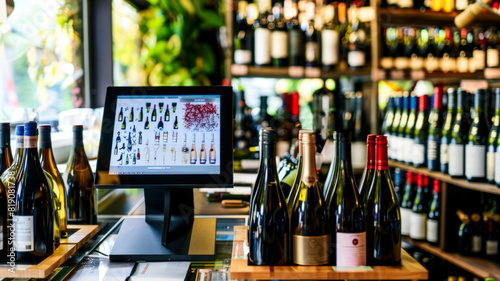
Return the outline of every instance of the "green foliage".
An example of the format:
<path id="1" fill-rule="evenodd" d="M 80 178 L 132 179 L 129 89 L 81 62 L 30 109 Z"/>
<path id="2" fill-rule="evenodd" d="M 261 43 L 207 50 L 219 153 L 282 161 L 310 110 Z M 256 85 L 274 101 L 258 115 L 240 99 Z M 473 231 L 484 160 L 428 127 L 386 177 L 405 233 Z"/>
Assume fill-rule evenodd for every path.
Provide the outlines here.
<path id="1" fill-rule="evenodd" d="M 200 40 L 200 35 L 204 32 L 222 26 L 223 22 L 217 12 L 206 7 L 206 0 L 149 0 L 150 7 L 141 13 L 139 28 L 143 37 L 143 43 L 141 54 L 141 61 L 145 68 L 147 84 L 154 86 L 165 85 L 209 85 L 208 75 L 214 72 L 217 63 L 214 52 L 210 45 Z"/>

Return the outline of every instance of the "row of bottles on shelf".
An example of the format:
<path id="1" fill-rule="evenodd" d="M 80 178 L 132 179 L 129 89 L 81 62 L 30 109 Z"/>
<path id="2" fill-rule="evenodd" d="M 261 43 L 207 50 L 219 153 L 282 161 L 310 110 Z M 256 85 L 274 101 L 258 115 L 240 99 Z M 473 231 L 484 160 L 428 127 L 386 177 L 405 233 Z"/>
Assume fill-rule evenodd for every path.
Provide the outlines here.
<path id="1" fill-rule="evenodd" d="M 493 27 L 489 27 L 485 29 L 460 29 L 445 27 L 418 28 L 416 27 L 385 27 L 382 32 L 383 36 L 383 41 L 382 56 L 380 61 L 380 65 L 383 69 L 416 70 L 424 70 L 430 73 L 437 71 L 463 73 L 472 73 L 478 71 L 482 71 L 488 68 L 499 68 L 500 36 L 500 29 Z"/>
<path id="2" fill-rule="evenodd" d="M 424 95 L 417 97 L 412 93 L 396 94 L 389 98 L 388 109 L 383 123 L 382 130 L 390 139 L 390 148 L 389 157 L 395 160 L 419 167 L 426 167 L 431 171 L 440 171 L 456 178 L 464 177 L 471 181 L 496 183 L 500 186 L 500 155 L 498 134 L 500 129 L 500 89 L 495 90 L 494 98 L 487 90 L 479 89 L 472 95 L 461 89 L 449 88 L 447 92 L 447 111 L 443 108 L 444 94 L 442 87 L 438 86 L 431 97 Z M 433 107 L 429 108 L 428 104 L 432 98 Z M 470 100 L 472 96 L 474 101 L 472 106 Z"/>
<path id="3" fill-rule="evenodd" d="M 157 113 L 156 104 L 153 104 L 153 110 L 151 110 L 151 103 L 147 102 L 145 105 L 147 114 L 151 111 L 151 121 L 152 122 L 157 122 L 158 115 L 164 114 L 163 113 L 165 102 L 158 102 L 159 109 L 159 113 Z M 141 105 L 139 113 L 137 118 L 135 118 L 134 111 L 134 107 L 130 107 L 130 112 L 128 116 L 129 123 L 136 122 L 143 122 L 144 120 L 143 108 Z M 164 121 L 169 123 L 170 119 L 170 114 L 169 105 L 167 102 L 165 111 L 164 116 L 160 116 L 157 126 L 157 130 L 163 130 L 164 126 Z M 124 130 L 127 128 L 127 119 L 126 112 L 129 111 L 129 108 L 125 108 L 125 114 L 123 107 L 121 107 L 118 116 L 118 122 L 121 122 L 121 129 Z M 146 116 L 146 119 L 144 123 L 144 130 L 150 130 L 150 125 L 149 116 Z M 172 125 L 173 129 L 175 130 L 179 129 L 179 125 L 177 116 L 175 116 L 175 119 Z M 177 103 L 173 101 L 172 106 L 173 113 L 176 113 Z M 134 124 L 134 131 L 136 130 L 136 126 Z"/>
<path id="4" fill-rule="evenodd" d="M 381 7 L 395 7 L 405 9 L 417 9 L 423 11 L 434 11 L 438 12 L 440 11 L 449 13 L 455 11 L 461 11 L 465 10 L 468 5 L 475 3 L 475 1 L 467 0 L 382 0 Z M 499 6 L 499 0 L 493 0 L 492 8 L 498 12 Z"/>
<path id="5" fill-rule="evenodd" d="M 0 259 L 5 260 L 23 262 L 39 262 L 54 252 L 55 247 L 60 243 L 60 239 L 68 236 L 67 223 L 88 224 L 97 224 L 93 175 L 83 145 L 83 126 L 73 126 L 74 141 L 73 150 L 68 161 L 67 168 L 63 178 L 56 165 L 51 144 L 51 125 L 41 125 L 37 129 L 37 123 L 32 121 L 16 127 L 16 152 L 13 158 L 10 146 L 10 124 L 5 122 L 0 125 L 0 159 L 1 163 L 0 204 L 0 234 L 3 238 L 0 242 Z M 40 132 L 40 144 L 38 150 L 38 132 Z"/>
<path id="6" fill-rule="evenodd" d="M 488 212 L 478 213 L 473 213 L 469 216 L 460 210 L 457 210 L 457 215 L 461 222 L 458 231 L 457 229 L 458 241 L 458 252 L 463 255 L 483 257 L 490 259 L 500 259 L 500 214 Z"/>
<path id="7" fill-rule="evenodd" d="M 342 62 L 346 62 L 350 68 L 363 68 L 369 60 L 369 26 L 360 21 L 355 7 L 362 6 L 362 1 L 356 1 L 351 3 L 352 12 L 348 13 L 348 7 L 345 2 L 336 1 L 317 7 L 315 1 L 272 1 L 275 5 L 271 7 L 271 0 L 263 0 L 257 1 L 258 7 L 255 3 L 239 0 L 235 23 L 233 45 L 234 46 L 234 64 L 265 66 L 269 65 L 276 66 L 322 67 L 326 69 L 333 69 Z"/>
<path id="8" fill-rule="evenodd" d="M 383 136 L 369 135 L 367 143 L 367 165 L 362 179 L 359 185 L 353 174 L 351 159 L 351 133 L 345 131 L 333 133 L 334 148 L 331 155 L 332 159 L 327 178 L 322 189 L 317 176 L 316 162 L 316 136 L 312 130 L 301 130 L 299 134 L 299 146 L 298 169 L 290 191 L 286 192 L 281 189 L 276 166 L 275 131 L 265 127 L 262 131 L 262 143 L 261 162 L 256 181 L 253 187 L 250 201 L 249 224 L 249 263 L 257 265 L 277 265 L 291 263 L 301 265 L 316 265 L 333 264 L 337 266 L 390 265 L 399 265 L 401 261 L 401 217 L 399 203 L 388 171 L 387 148 L 387 139 Z"/>

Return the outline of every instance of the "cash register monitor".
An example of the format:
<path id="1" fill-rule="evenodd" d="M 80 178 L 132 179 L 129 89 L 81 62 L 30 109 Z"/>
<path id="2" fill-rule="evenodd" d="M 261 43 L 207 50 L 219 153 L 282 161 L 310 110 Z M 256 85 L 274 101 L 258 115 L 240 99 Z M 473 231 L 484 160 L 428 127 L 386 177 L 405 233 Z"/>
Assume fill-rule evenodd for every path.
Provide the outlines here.
<path id="1" fill-rule="evenodd" d="M 215 219 L 194 219 L 193 188 L 220 187 L 233 187 L 232 136 L 232 87 L 216 86 L 208 87 L 108 87 L 106 97 L 96 171 L 96 187 L 101 188 L 144 188 L 146 218 L 125 218 L 110 256 L 110 260 L 140 260 L 144 261 L 163 260 L 213 260 L 215 243 Z"/>

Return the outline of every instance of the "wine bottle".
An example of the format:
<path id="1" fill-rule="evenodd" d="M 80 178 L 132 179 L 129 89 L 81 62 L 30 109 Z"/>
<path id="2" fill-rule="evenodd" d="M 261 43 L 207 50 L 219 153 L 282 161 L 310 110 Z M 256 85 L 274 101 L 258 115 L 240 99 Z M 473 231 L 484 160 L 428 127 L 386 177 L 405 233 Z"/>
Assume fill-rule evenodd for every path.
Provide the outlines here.
<path id="1" fill-rule="evenodd" d="M 425 201 L 425 194 L 423 190 L 424 188 L 423 175 L 418 173 L 417 178 L 417 193 L 416 193 L 412 208 L 412 212 L 410 215 L 410 230 L 409 235 L 412 239 L 417 240 L 425 240 L 426 236 L 426 224 L 428 211 L 428 202 Z"/>
<path id="2" fill-rule="evenodd" d="M 405 147 L 406 142 L 405 138 L 405 134 L 408 123 L 410 107 L 410 102 L 411 102 L 409 94 L 406 90 L 403 94 L 403 100 L 402 111 L 399 125 L 396 132 L 397 136 L 398 146 L 397 154 L 395 160 L 403 162 L 407 153 L 407 147 Z"/>
<path id="3" fill-rule="evenodd" d="M 338 177 L 340 165 L 339 151 L 339 147 L 338 138 L 337 132 L 334 132 L 332 140 L 333 146 L 332 160 L 330 164 L 329 170 L 327 174 L 323 188 L 323 193 L 326 204 L 330 201 L 332 195 L 333 195 L 336 184 Z M 329 207 L 327 204 L 327 208 Z"/>
<path id="4" fill-rule="evenodd" d="M 143 107 L 141 107 L 140 110 L 138 118 L 138 121 L 141 122 L 143 121 Z"/>
<path id="5" fill-rule="evenodd" d="M 302 133 L 303 167 L 299 192 L 294 203 L 291 219 L 291 232 L 293 239 L 292 245 L 293 257 L 293 263 L 300 265 L 323 265 L 328 263 L 329 259 L 329 252 L 330 232 L 327 209 L 321 192 L 320 191 L 316 173 L 315 152 L 315 135 L 312 133 Z"/>
<path id="6" fill-rule="evenodd" d="M 214 140 L 214 133 L 212 133 L 211 146 L 210 145 L 209 158 L 209 164 L 215 164 L 216 162 L 216 154 Z"/>
<path id="7" fill-rule="evenodd" d="M 359 187 L 359 191 L 362 204 L 366 207 L 366 205 L 371 186 L 376 173 L 375 168 L 375 160 L 376 162 L 375 153 L 375 145 L 376 135 L 370 134 L 372 135 L 368 135 L 367 140 L 366 166 L 363 172 L 360 183 Z"/>
<path id="8" fill-rule="evenodd" d="M 401 231 L 402 235 L 406 236 L 410 236 L 410 218 L 412 213 L 413 203 L 415 198 L 414 185 L 414 175 L 411 171 L 407 171 L 405 188 L 404 189 L 404 193 L 401 202 Z"/>
<path id="9" fill-rule="evenodd" d="M 39 160 L 37 148 L 37 123 L 32 121 L 24 124 L 24 154 L 20 169 L 15 184 L 16 193 L 15 200 L 15 210 L 13 219 L 15 223 L 14 237 L 14 247 L 16 254 L 16 262 L 25 262 L 36 263 L 46 258 L 54 252 L 54 207 L 52 193 Z"/>
<path id="10" fill-rule="evenodd" d="M 339 46 L 340 38 L 338 28 L 339 26 L 335 11 L 333 4 L 330 4 L 325 6 L 325 14 L 324 16 L 325 24 L 324 28 L 321 33 L 321 59 L 322 67 L 326 69 L 332 69 L 336 67 L 339 61 Z"/>
<path id="11" fill-rule="evenodd" d="M 79 125 L 73 125 L 73 150 L 69 158 L 66 170 L 64 174 L 64 181 L 67 187 L 67 199 L 68 223 L 87 224 L 97 224 L 97 207 L 94 195 L 94 177 L 85 152 L 83 144 L 83 126 Z"/>
<path id="12" fill-rule="evenodd" d="M 486 67 L 486 41 L 485 36 L 483 32 L 478 30 L 474 30 L 475 33 L 474 38 L 474 44 L 472 52 L 472 58 L 475 72 L 476 71 L 483 71 Z"/>
<path id="13" fill-rule="evenodd" d="M 488 136 L 488 143 L 486 159 L 486 177 L 488 182 L 492 184 L 496 184 L 496 171 L 498 171 L 500 180 L 500 157 L 498 157 L 498 161 L 496 155 L 500 155 L 500 154 L 496 153 L 499 151 L 498 146 L 498 136 L 500 132 L 500 87 L 495 90 L 495 110 L 494 121 Z M 496 166 L 499 162 L 498 167 Z"/>
<path id="14" fill-rule="evenodd" d="M 480 214 L 476 213 L 473 213 L 470 218 L 472 223 L 471 228 L 471 255 L 476 256 L 480 256 L 484 253 L 483 246 L 483 236 L 484 232 L 483 228 Z"/>
<path id="15" fill-rule="evenodd" d="M 152 117 L 151 121 L 154 122 L 156 122 L 157 118 L 156 103 L 153 107 L 152 116 L 150 117 Z"/>
<path id="16" fill-rule="evenodd" d="M 474 117 L 469 131 L 468 142 L 465 148 L 465 175 L 468 181 L 473 181 L 482 182 L 486 180 L 486 147 L 488 139 L 489 125 L 486 119 L 486 115 L 484 107 L 484 103 L 486 91 L 482 89 L 478 89 L 475 94 L 474 101 L 475 110 Z"/>
<path id="17" fill-rule="evenodd" d="M 178 122 L 177 116 L 176 115 L 175 120 L 173 125 L 173 129 L 176 130 L 177 130 L 179 125 Z"/>
<path id="18" fill-rule="evenodd" d="M 40 144 L 39 152 L 40 162 L 43 170 L 51 176 L 54 182 L 49 181 L 49 185 L 51 186 L 54 203 L 54 211 L 55 225 L 60 227 L 54 231 L 60 231 L 59 237 L 67 238 L 67 217 L 66 208 L 67 204 L 66 193 L 66 189 L 61 175 L 57 167 L 52 148 L 51 137 L 50 133 L 51 129 L 51 125 L 42 125 L 39 127 L 40 135 Z M 60 241 L 56 241 L 57 244 Z"/>
<path id="19" fill-rule="evenodd" d="M 251 12 L 247 14 L 247 11 L 251 11 L 247 1 L 238 1 L 238 9 L 236 19 L 236 26 L 234 34 L 233 42 L 234 52 L 234 63 L 242 65 L 249 65 L 252 63 L 253 37 L 253 30 L 251 27 L 253 24 L 253 20 Z M 165 121 L 169 121 L 166 117 L 166 112 L 165 115 Z M 168 109 L 168 103 L 167 105 L 167 111 Z"/>
<path id="20" fill-rule="evenodd" d="M 391 142 L 390 150 L 389 153 L 389 157 L 392 159 L 397 160 L 397 158 L 399 154 L 400 143 L 399 139 L 398 130 L 400 124 L 402 112 L 403 110 L 403 100 L 402 93 L 398 93 L 395 99 L 395 106 L 396 110 L 394 114 L 394 118 L 392 124 L 389 138 Z"/>
<path id="21" fill-rule="evenodd" d="M 419 45 L 418 38 L 418 29 L 416 28 L 410 28 L 409 31 L 409 44 L 407 47 L 407 56 L 409 59 L 409 63 L 411 71 L 412 70 L 419 70 L 423 69 L 424 65 L 424 59 Z"/>
<path id="22" fill-rule="evenodd" d="M 394 119 L 395 109 L 396 108 L 395 103 L 395 97 L 391 94 L 388 99 L 386 108 L 386 112 L 384 118 L 381 130 L 383 135 L 389 138 L 389 132 L 392 125 Z"/>
<path id="23" fill-rule="evenodd" d="M 469 71 L 469 59 L 471 56 L 469 49 L 469 46 L 467 40 L 467 30 L 465 29 L 461 29 L 460 36 L 460 43 L 458 47 L 457 53 L 456 64 L 456 68 L 457 72 L 462 73 L 470 72 Z"/>
<path id="24" fill-rule="evenodd" d="M 486 67 L 489 68 L 498 68 L 500 65 L 500 48 L 498 48 L 498 44 L 500 43 L 500 39 L 497 35 L 494 28 L 488 28 L 485 33 L 487 43 L 486 56 Z"/>
<path id="25" fill-rule="evenodd" d="M 315 16 L 316 8 L 315 2 L 309 0 L 306 5 L 306 17 L 308 21 L 307 23 L 307 27 L 305 27 L 305 63 L 306 67 L 318 67 L 320 63 L 319 57 L 319 53 L 318 32 L 314 25 L 314 20 Z"/>
<path id="26" fill-rule="evenodd" d="M 446 118 L 444 122 L 443 128 L 441 134 L 441 139 L 439 151 L 440 151 L 440 171 L 443 173 L 448 173 L 449 153 L 449 145 L 451 141 L 453 125 L 455 120 L 456 110 L 456 102 L 457 96 L 455 88 L 448 88 L 447 93 L 448 101 Z"/>
<path id="27" fill-rule="evenodd" d="M 164 115 L 165 122 L 169 122 L 170 120 L 170 113 L 169 106 L 167 103 L 166 107 L 165 116 Z"/>
<path id="28" fill-rule="evenodd" d="M 290 9 L 289 8 L 291 18 L 287 24 L 288 28 L 289 50 L 289 66 L 304 66 L 305 61 L 304 32 L 301 28 L 301 24 L 299 20 L 298 4 L 292 1 Z"/>
<path id="29" fill-rule="evenodd" d="M 145 121 L 144 128 L 145 130 L 149 130 L 149 126 L 150 128 L 149 123 L 149 118 L 147 115 L 146 119 L 146 123 Z"/>
<path id="30" fill-rule="evenodd" d="M 196 135 L 197 134 L 193 133 L 192 147 L 190 153 L 190 164 L 196 164 L 197 160 L 196 145 L 195 143 L 196 139 Z"/>
<path id="31" fill-rule="evenodd" d="M 205 141 L 205 133 L 203 133 L 202 143 L 200 153 L 200 164 L 206 164 L 206 160 L 207 160 L 206 156 Z"/>
<path id="32" fill-rule="evenodd" d="M 329 204 L 330 216 L 331 249 L 336 253 L 335 258 L 332 257 L 332 262 L 339 267 L 354 266 L 362 266 L 366 265 L 366 229 L 363 206 L 352 171 L 351 160 L 351 134 L 347 132 L 338 133 L 340 168 L 339 177 Z"/>
<path id="33" fill-rule="evenodd" d="M 396 69 L 403 70 L 408 69 L 410 64 L 409 58 L 406 56 L 406 52 L 405 39 L 404 33 L 402 27 L 398 27 L 397 30 L 396 39 L 396 43 L 394 46 L 395 49 L 394 52 L 395 57 L 394 62 L 394 66 Z"/>
<path id="34" fill-rule="evenodd" d="M 452 51 L 452 40 L 450 28 L 440 29 L 439 36 L 441 37 L 441 41 L 439 44 L 439 55 L 440 59 L 439 63 L 441 71 L 446 72 L 444 73 L 450 72 L 454 72 L 456 68 L 456 60 L 454 55 Z"/>
<path id="35" fill-rule="evenodd" d="M 434 179 L 433 184 L 433 197 L 431 202 L 426 224 L 426 238 L 428 242 L 432 245 L 438 246 L 440 239 L 440 221 L 441 217 L 440 202 L 440 182 L 438 179 Z"/>
<path id="36" fill-rule="evenodd" d="M 440 145 L 443 122 L 442 111 L 442 100 L 443 88 L 440 86 L 436 86 L 434 90 L 434 99 L 433 97 L 434 105 L 433 110 L 429 117 L 429 126 L 427 144 L 427 168 L 431 171 L 440 171 Z"/>
<path id="37" fill-rule="evenodd" d="M 457 210 L 457 215 L 461 221 L 461 225 L 459 226 L 458 237 L 458 252 L 463 255 L 470 255 L 471 253 L 471 235 L 472 229 L 470 223 L 470 219 L 468 215 L 464 214 L 461 210 Z"/>
<path id="38" fill-rule="evenodd" d="M 15 193 L 15 181 L 18 175 L 21 165 L 23 159 L 24 145 L 24 126 L 20 125 L 21 126 L 16 126 L 16 149 L 14 159 L 12 165 L 6 170 L 1 174 L 1 180 L 4 186 L 8 193 L 13 194 Z"/>
<path id="39" fill-rule="evenodd" d="M 123 117 L 123 121 L 121 125 L 121 130 L 125 130 L 126 128 L 126 117 Z"/>
<path id="40" fill-rule="evenodd" d="M 271 5 L 270 0 L 263 0 L 258 3 L 259 14 L 260 14 L 258 19 L 254 21 L 254 61 L 255 65 L 260 66 L 265 66 L 271 64 L 271 57 L 270 53 L 271 49 L 271 32 L 268 26 L 269 22 L 268 19 L 270 15 Z"/>
<path id="41" fill-rule="evenodd" d="M 118 116 L 118 121 L 121 122 L 123 121 L 123 116 L 124 118 L 123 112 L 123 108 L 122 106 Z"/>
<path id="42" fill-rule="evenodd" d="M 188 162 L 188 152 L 189 150 L 187 146 L 187 134 L 185 134 L 185 137 L 183 143 L 182 150 L 181 148 L 182 154 L 181 163 L 183 164 L 187 164 Z"/>
<path id="43" fill-rule="evenodd" d="M 132 106 L 131 111 L 129 115 L 129 122 L 133 122 L 134 120 L 134 109 Z"/>
<path id="44" fill-rule="evenodd" d="M 261 166 L 262 170 L 253 189 L 256 191 L 249 223 L 249 263 L 257 265 L 283 265 L 287 263 L 289 252 L 289 219 L 285 199 L 278 180 L 276 165 L 276 134 L 274 130 L 269 129 L 263 131 L 262 138 Z"/>
<path id="45" fill-rule="evenodd" d="M 138 144 L 142 144 L 142 132 L 139 132 L 139 137 Z"/>
<path id="46" fill-rule="evenodd" d="M 488 220 L 487 225 L 487 233 L 485 239 L 485 254 L 486 258 L 497 258 L 499 253 L 500 229 L 499 231 L 498 227 L 494 228 L 496 223 L 497 227 L 500 220 L 500 215 L 498 214 L 494 214 L 491 219 Z"/>
<path id="47" fill-rule="evenodd" d="M 421 37 L 424 42 L 424 45 L 422 49 L 422 53 L 424 58 L 424 65 L 427 72 L 431 73 L 439 69 L 439 61 L 437 57 L 438 56 L 437 49 L 435 42 L 434 31 L 436 30 L 433 28 L 429 28 L 429 30 L 425 29 L 421 29 Z"/>
<path id="48" fill-rule="evenodd" d="M 136 156 L 138 161 L 139 159 L 140 161 L 140 156 L 141 156 L 140 152 L 140 148 L 137 148 L 137 156 Z"/>
<path id="49" fill-rule="evenodd" d="M 449 150 L 449 163 L 448 172 L 451 177 L 460 178 L 465 176 L 465 145 L 467 141 L 470 124 L 466 112 L 464 108 L 464 102 L 468 95 L 466 91 L 460 88 L 457 91 L 457 112 L 455 120 L 452 129 L 452 133 L 450 141 Z"/>
<path id="50" fill-rule="evenodd" d="M 268 24 L 271 34 L 271 57 L 272 65 L 278 67 L 288 66 L 288 34 L 284 17 L 283 7 L 281 3 L 277 2 L 275 3 L 272 9 L 274 21 Z"/>
<path id="51" fill-rule="evenodd" d="M 369 264 L 389 266 L 396 266 L 401 264 L 401 219 L 400 206 L 392 182 L 388 169 L 387 146 L 387 139 L 383 136 L 377 136 L 375 142 L 375 155 L 376 153 L 375 168 L 376 172 L 370 187 L 365 206 L 366 217 L 367 225 L 367 251 Z"/>
<path id="52" fill-rule="evenodd" d="M 160 121 L 159 121 L 157 126 L 158 128 L 158 130 L 163 130 L 163 123 L 161 115 L 160 117 Z"/>
<path id="53" fill-rule="evenodd" d="M 414 143 L 412 147 L 412 162 L 415 167 L 421 167 L 425 166 L 426 160 L 426 152 L 428 133 L 428 126 L 429 124 L 427 118 L 427 107 L 428 99 L 427 95 L 423 95 L 419 97 L 419 110 L 416 121 L 415 126 L 415 132 Z"/>
<path id="54" fill-rule="evenodd" d="M 8 168 L 12 165 L 13 158 L 10 146 L 10 123 L 8 122 L 1 122 L 0 125 L 0 163 L 0 174 L 2 173 Z"/>
<path id="55" fill-rule="evenodd" d="M 286 200 L 289 216 L 291 219 L 291 215 L 294 205 L 295 201 L 296 201 L 299 194 L 301 179 L 302 181 L 303 156 L 302 138 L 302 134 L 307 133 L 313 133 L 313 131 L 311 130 L 300 130 L 299 133 L 298 140 L 299 144 L 297 162 L 297 172 L 292 187 L 290 188 L 290 192 Z"/>
<path id="56" fill-rule="evenodd" d="M 412 150 L 414 142 L 415 132 L 415 126 L 417 115 L 418 102 L 418 98 L 413 91 L 411 92 L 410 99 L 410 110 L 404 136 L 403 147 L 406 148 L 402 151 L 406 152 L 403 157 L 404 162 L 408 165 L 412 165 L 412 153 L 407 153 Z"/>
<path id="57" fill-rule="evenodd" d="M 352 5 L 350 9 L 353 9 L 352 16 L 353 18 L 351 22 L 351 32 L 347 39 L 349 42 L 348 46 L 349 46 L 347 54 L 347 63 L 350 68 L 361 68 L 365 67 L 366 63 L 366 54 L 364 49 L 367 44 L 366 39 L 367 37 L 364 25 L 364 23 L 359 20 L 357 15 L 357 11 L 356 5 Z"/>

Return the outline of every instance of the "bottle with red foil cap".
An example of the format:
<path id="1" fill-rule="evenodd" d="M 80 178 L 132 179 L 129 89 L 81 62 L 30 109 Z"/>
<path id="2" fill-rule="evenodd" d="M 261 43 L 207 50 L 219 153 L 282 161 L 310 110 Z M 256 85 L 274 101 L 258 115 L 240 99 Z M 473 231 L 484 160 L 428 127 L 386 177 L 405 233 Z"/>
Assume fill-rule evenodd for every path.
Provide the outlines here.
<path id="1" fill-rule="evenodd" d="M 375 173 L 375 140 L 377 136 L 373 134 L 367 136 L 367 144 L 366 165 L 360 183 L 359 187 L 360 197 L 364 206 L 365 206 L 368 195 Z"/>
<path id="2" fill-rule="evenodd" d="M 415 195 L 414 186 L 414 175 L 411 171 L 407 171 L 405 188 L 404 189 L 404 193 L 400 204 L 401 204 L 402 229 L 402 235 L 408 236 L 409 234 L 410 226 L 409 222 L 410 216 L 412 212 L 413 203 Z"/>
<path id="3" fill-rule="evenodd" d="M 400 205 L 388 170 L 387 143 L 387 138 L 384 136 L 377 136 L 375 142 L 375 174 L 368 195 L 366 204 L 367 242 L 368 264 L 373 265 L 395 266 L 401 264 L 401 218 Z"/>
<path id="4" fill-rule="evenodd" d="M 440 181 L 437 179 L 433 179 L 433 197 L 431 202 L 427 220 L 426 227 L 426 238 L 429 243 L 436 246 L 439 244 L 439 233 L 440 211 Z"/>
<path id="5" fill-rule="evenodd" d="M 442 100 L 443 90 L 442 86 L 436 86 L 434 92 L 434 107 L 432 112 L 429 117 L 429 126 L 427 144 L 427 168 L 431 171 L 440 171 L 440 152 L 439 154 L 441 135 L 443 123 L 442 110 Z"/>
<path id="6" fill-rule="evenodd" d="M 415 240 L 425 240 L 426 236 L 426 225 L 428 210 L 428 201 L 425 200 L 424 187 L 424 176 L 421 174 L 417 174 L 417 192 L 413 203 L 412 212 L 410 216 L 410 237 Z"/>
<path id="7" fill-rule="evenodd" d="M 426 163 L 426 151 L 428 135 L 428 127 L 427 112 L 428 96 L 424 95 L 419 97 L 419 110 L 415 127 L 414 138 L 414 142 L 411 153 L 413 154 L 412 160 L 414 167 L 424 167 Z"/>

